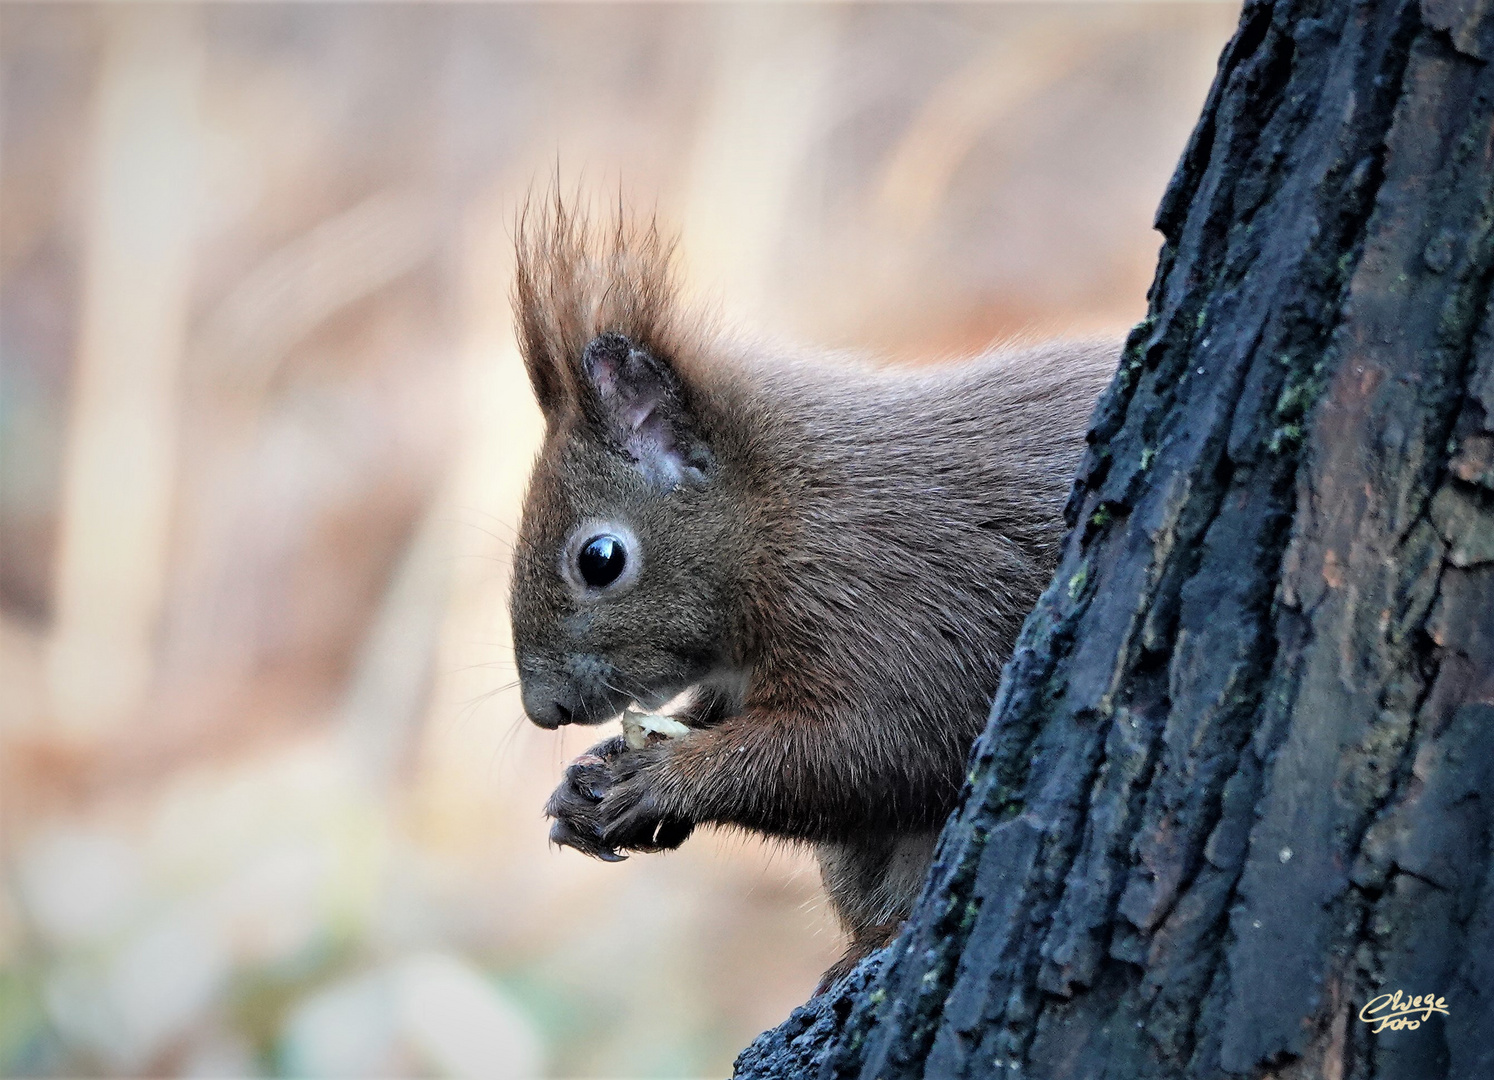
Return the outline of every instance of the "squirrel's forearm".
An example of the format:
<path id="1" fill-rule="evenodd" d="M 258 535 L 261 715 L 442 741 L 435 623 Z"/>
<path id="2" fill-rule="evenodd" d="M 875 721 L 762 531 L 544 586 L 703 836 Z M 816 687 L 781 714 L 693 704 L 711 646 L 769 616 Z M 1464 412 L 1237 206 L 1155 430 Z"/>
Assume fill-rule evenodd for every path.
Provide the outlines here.
<path id="1" fill-rule="evenodd" d="M 951 810 L 962 779 L 964 755 L 950 740 L 894 728 L 892 721 L 816 716 L 766 715 L 749 711 L 668 745 L 654 769 L 655 797 L 694 822 L 737 825 L 784 837 L 813 840 L 841 839 L 875 829 L 912 830 L 936 827 Z"/>

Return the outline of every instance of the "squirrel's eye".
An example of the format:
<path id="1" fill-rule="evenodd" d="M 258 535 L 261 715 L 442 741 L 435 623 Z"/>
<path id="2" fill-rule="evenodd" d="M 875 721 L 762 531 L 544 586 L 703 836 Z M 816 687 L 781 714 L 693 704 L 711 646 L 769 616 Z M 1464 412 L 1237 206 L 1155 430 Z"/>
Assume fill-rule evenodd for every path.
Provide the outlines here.
<path id="1" fill-rule="evenodd" d="M 592 538 L 583 545 L 577 556 L 577 565 L 582 581 L 594 588 L 603 588 L 617 579 L 625 567 L 627 557 L 624 543 L 617 537 L 607 533 Z"/>

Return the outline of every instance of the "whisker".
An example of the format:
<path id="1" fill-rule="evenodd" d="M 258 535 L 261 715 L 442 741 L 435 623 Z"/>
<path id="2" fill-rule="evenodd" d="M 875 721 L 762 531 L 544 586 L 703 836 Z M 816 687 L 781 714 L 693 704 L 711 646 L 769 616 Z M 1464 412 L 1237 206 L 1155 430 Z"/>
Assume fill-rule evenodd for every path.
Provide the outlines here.
<path id="1" fill-rule="evenodd" d="M 480 532 L 500 545 L 511 562 L 515 550 L 516 540 L 509 540 L 479 525 L 469 522 L 460 522 L 465 526 Z"/>
<path id="2" fill-rule="evenodd" d="M 508 723 L 506 732 L 502 735 L 495 746 L 490 765 L 491 771 L 496 772 L 506 758 L 512 751 L 520 733 L 528 722 L 527 716 L 520 710 L 511 719 Z"/>
<path id="3" fill-rule="evenodd" d="M 599 677 L 599 681 L 608 689 L 615 693 L 629 698 L 635 701 L 637 696 L 605 679 Z"/>
<path id="4" fill-rule="evenodd" d="M 458 507 L 460 511 L 480 514 L 490 519 L 495 525 L 508 529 L 516 539 L 518 534 L 517 528 L 505 518 L 476 506 L 469 505 Z"/>
<path id="5" fill-rule="evenodd" d="M 515 681 L 486 691 L 468 700 L 460 706 L 458 714 L 458 722 L 464 722 L 475 716 L 477 709 L 489 700 L 518 686 L 519 682 Z"/>
<path id="6" fill-rule="evenodd" d="M 505 666 L 512 669 L 518 668 L 513 660 L 494 660 L 472 663 L 452 668 L 446 673 L 451 675 L 464 673 L 478 669 L 496 669 Z M 511 686 L 518 685 L 516 681 L 507 685 Z"/>

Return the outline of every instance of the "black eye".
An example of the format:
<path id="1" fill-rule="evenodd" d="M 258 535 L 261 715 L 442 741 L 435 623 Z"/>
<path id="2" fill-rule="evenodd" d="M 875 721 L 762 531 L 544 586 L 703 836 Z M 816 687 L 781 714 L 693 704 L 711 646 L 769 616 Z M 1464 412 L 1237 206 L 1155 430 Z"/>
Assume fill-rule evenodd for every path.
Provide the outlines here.
<path id="1" fill-rule="evenodd" d="M 623 571 L 627 559 L 624 543 L 617 537 L 607 533 L 592 538 L 583 545 L 578 554 L 577 563 L 581 578 L 589 586 L 601 589 L 616 580 Z"/>

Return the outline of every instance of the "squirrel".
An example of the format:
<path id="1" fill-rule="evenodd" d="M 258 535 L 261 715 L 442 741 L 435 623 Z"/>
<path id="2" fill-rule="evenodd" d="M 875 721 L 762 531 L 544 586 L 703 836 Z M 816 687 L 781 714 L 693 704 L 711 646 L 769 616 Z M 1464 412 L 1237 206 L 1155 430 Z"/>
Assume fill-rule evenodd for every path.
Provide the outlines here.
<path id="1" fill-rule="evenodd" d="M 691 689 L 682 738 L 604 741 L 571 763 L 546 807 L 552 841 L 605 860 L 678 847 L 698 825 L 735 827 L 813 845 L 829 898 L 850 940 L 845 955 L 824 975 L 821 990 L 896 935 L 916 899 L 1021 624 L 1054 570 L 1064 529 L 1062 506 L 1083 449 L 1091 409 L 1117 367 L 1118 342 L 1061 342 L 989 351 L 962 361 L 899 367 L 769 345 L 723 331 L 681 303 L 671 242 L 657 227 L 617 217 L 605 228 L 557 196 L 519 214 L 513 300 L 520 349 L 546 428 L 526 492 L 514 558 L 510 610 L 523 709 L 540 728 L 603 723 L 635 704 L 649 711 Z"/>

